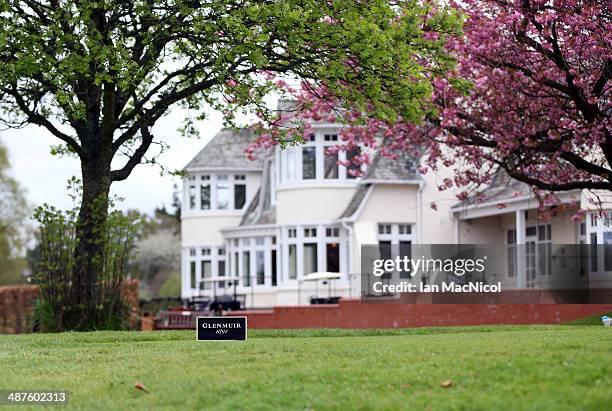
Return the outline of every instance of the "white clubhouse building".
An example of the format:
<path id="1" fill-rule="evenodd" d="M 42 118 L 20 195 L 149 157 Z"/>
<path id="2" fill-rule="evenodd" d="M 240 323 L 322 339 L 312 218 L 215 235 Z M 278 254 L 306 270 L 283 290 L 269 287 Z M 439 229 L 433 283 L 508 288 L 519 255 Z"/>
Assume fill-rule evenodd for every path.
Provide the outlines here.
<path id="1" fill-rule="evenodd" d="M 550 254 L 550 244 L 612 244 L 612 227 L 596 212 L 586 213 L 586 221 L 572 221 L 571 217 L 580 207 L 587 208 L 584 196 L 580 191 L 560 193 L 561 206 L 553 217 L 544 221 L 538 221 L 537 202 L 526 186 L 498 175 L 487 190 L 488 199 L 483 202 L 457 200 L 452 191 L 438 191 L 441 176 L 434 173 L 419 174 L 414 159 L 407 156 L 394 160 L 377 155 L 361 178 L 354 178 L 338 161 L 346 160 L 347 152 L 332 155 L 325 152 L 326 147 L 337 144 L 340 125 L 317 123 L 313 125 L 314 133 L 304 145 L 262 152 L 256 161 L 247 161 L 244 151 L 254 138 L 249 130 L 222 129 L 186 166 L 182 202 L 182 298 L 235 292 L 220 278 L 238 279 L 236 293 L 246 295 L 246 307 L 263 307 L 305 305 L 314 294 L 327 296 L 329 286 L 322 287 L 315 282 L 303 282 L 304 276 L 316 272 L 341 273 L 341 278 L 333 282 L 333 294 L 346 298 L 358 298 L 360 294 L 360 246 L 379 244 L 506 244 L 511 249 L 514 244 L 526 244 L 526 255 L 512 255 L 503 274 L 505 283 L 513 283 L 516 288 L 534 288 L 550 273 L 553 264 Z M 612 270 L 612 257 L 599 253 L 592 268 L 591 279 L 596 281 Z"/>

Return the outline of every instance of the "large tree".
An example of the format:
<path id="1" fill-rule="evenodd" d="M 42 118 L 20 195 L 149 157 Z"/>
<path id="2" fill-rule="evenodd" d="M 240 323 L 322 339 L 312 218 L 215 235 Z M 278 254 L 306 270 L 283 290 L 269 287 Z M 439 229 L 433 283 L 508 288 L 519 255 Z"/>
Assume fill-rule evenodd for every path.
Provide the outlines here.
<path id="1" fill-rule="evenodd" d="M 451 66 L 452 60 L 440 42 L 430 40 L 424 34 L 433 33 L 442 38 L 457 32 L 460 23 L 456 15 L 434 1 L 340 0 L 128 0 L 83 1 L 79 0 L 0 0 L 0 101 L 3 123 L 16 127 L 32 124 L 44 127 L 62 143 L 55 152 L 77 155 L 81 163 L 83 191 L 77 230 L 78 241 L 72 287 L 73 291 L 66 316 L 68 328 L 80 328 L 95 307 L 90 303 L 103 262 L 101 232 L 107 214 L 109 190 L 113 182 L 125 180 L 139 163 L 155 160 L 149 152 L 152 145 L 163 144 L 163 136 L 155 137 L 152 129 L 157 120 L 178 103 L 202 115 L 206 107 L 221 109 L 230 119 L 235 111 L 248 106 L 266 113 L 262 97 L 277 85 L 268 79 L 274 75 L 287 75 L 323 86 L 362 106 L 367 101 L 382 114 L 387 113 L 389 103 L 407 119 L 420 116 L 421 104 L 431 93 L 431 77 L 423 74 L 424 61 L 430 73 L 441 74 Z M 183 129 L 189 133 L 193 128 L 187 123 Z"/>
<path id="2" fill-rule="evenodd" d="M 540 192 L 543 206 L 555 197 L 544 194 L 577 189 L 612 191 L 612 9 L 608 0 L 464 0 L 453 5 L 466 17 L 463 34 L 445 44 L 458 61 L 457 69 L 433 80 L 435 91 L 421 123 L 399 116 L 384 118 L 369 110 L 352 110 L 349 115 L 319 101 L 321 94 L 303 90 L 297 93 L 302 118 L 338 117 L 354 126 L 343 129 L 345 150 L 355 144 L 378 145 L 377 138 L 384 137 L 383 154 L 392 156 L 398 151 L 426 151 L 426 164 L 435 169 L 441 165 L 455 167 L 456 175 L 443 181 L 441 188 L 460 187 L 461 199 L 489 182 L 495 173 L 502 171 Z M 324 90 L 327 99 L 337 97 L 337 105 L 352 108 L 351 102 Z"/>

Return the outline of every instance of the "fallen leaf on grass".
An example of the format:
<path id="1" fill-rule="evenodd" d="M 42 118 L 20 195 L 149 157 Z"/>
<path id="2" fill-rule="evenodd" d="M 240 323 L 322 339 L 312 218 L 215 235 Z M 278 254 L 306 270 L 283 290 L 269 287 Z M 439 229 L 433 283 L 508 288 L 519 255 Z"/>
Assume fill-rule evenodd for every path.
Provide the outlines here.
<path id="1" fill-rule="evenodd" d="M 440 384 L 441 387 L 446 388 L 450 388 L 453 384 L 452 380 L 446 380 Z"/>
<path id="2" fill-rule="evenodd" d="M 407 384 L 402 384 L 402 387 L 405 388 L 409 388 L 413 385 L 412 384 L 406 383 Z"/>
<path id="3" fill-rule="evenodd" d="M 141 382 L 136 382 L 135 381 L 134 386 L 135 389 L 143 391 L 147 393 L 150 393 L 149 389 Z"/>

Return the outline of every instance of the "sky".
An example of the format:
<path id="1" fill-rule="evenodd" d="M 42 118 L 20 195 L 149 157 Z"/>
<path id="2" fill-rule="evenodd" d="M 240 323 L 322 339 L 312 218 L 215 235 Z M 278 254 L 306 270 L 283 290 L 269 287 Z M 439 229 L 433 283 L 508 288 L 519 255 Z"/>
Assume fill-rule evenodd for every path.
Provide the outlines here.
<path id="1" fill-rule="evenodd" d="M 25 129 L 0 131 L 0 141 L 8 150 L 12 175 L 26 191 L 28 202 L 33 207 L 47 203 L 63 209 L 70 208 L 73 204 L 67 195 L 67 181 L 73 176 L 81 177 L 78 158 L 52 156 L 49 148 L 60 141 L 43 128 L 29 125 Z M 123 197 L 124 201 L 117 206 L 121 209 L 137 209 L 151 215 L 155 208 L 164 205 L 171 209 L 174 183 L 178 183 L 181 179 L 168 175 L 160 176 L 161 167 L 142 164 L 137 166 L 127 180 L 113 183 L 111 193 Z M 160 119 L 153 129 L 154 133 L 158 138 L 163 136 L 171 148 L 158 158 L 159 162 L 169 170 L 182 169 L 204 146 L 222 126 L 223 118 L 219 112 L 211 112 L 208 119 L 198 124 L 200 133 L 199 139 L 181 137 L 177 129 L 181 124 L 186 112 L 176 108 L 166 116 Z"/>

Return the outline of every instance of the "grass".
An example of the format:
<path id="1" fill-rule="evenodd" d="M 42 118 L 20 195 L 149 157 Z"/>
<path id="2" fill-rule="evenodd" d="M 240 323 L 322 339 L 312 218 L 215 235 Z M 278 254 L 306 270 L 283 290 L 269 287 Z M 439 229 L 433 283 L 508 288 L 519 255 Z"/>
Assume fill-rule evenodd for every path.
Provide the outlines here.
<path id="1" fill-rule="evenodd" d="M 67 389 L 70 393 L 69 409 L 95 410 L 144 409 L 282 410 L 459 409 L 599 410 L 610 409 L 612 402 L 612 330 L 601 327 L 565 325 L 561 326 L 501 326 L 391 330 L 285 330 L 281 331 L 251 330 L 248 342 L 215 343 L 194 341 L 194 332 L 102 332 L 75 334 L 0 336 L 0 389 Z M 133 388 L 136 381 L 142 381 L 151 393 L 146 393 Z M 451 388 L 441 388 L 441 382 L 452 380 Z"/>
<path id="2" fill-rule="evenodd" d="M 601 314 L 582 318 L 574 320 L 564 323 L 566 325 L 593 325 L 602 326 L 602 322 L 601 317 L 605 315 L 609 316 L 607 317 L 612 317 L 612 312 L 607 312 Z"/>

